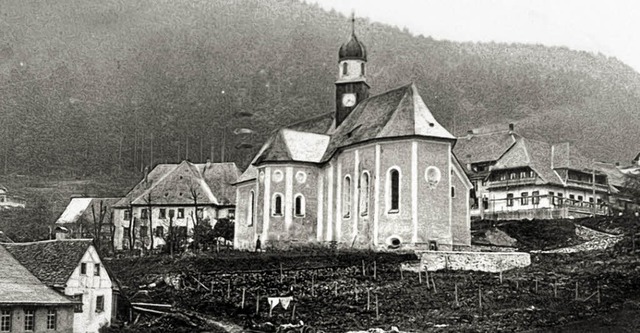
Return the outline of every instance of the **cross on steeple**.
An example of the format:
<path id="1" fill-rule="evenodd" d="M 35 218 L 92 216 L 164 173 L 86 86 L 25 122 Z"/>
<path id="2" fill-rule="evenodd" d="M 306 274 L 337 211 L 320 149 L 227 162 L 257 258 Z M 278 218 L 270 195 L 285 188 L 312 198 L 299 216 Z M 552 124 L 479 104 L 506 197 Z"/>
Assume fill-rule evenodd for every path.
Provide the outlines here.
<path id="1" fill-rule="evenodd" d="M 356 12 L 352 11 L 351 19 L 352 27 L 352 34 L 355 34 L 355 13 Z"/>

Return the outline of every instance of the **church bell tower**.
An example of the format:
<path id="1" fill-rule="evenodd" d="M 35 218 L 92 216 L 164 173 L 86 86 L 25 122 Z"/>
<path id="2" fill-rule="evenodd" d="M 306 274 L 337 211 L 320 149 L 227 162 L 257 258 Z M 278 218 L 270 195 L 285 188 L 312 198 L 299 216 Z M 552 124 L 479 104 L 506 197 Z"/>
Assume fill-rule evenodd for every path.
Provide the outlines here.
<path id="1" fill-rule="evenodd" d="M 363 100 L 369 97 L 369 85 L 367 84 L 365 75 L 367 58 L 365 46 L 357 38 L 355 34 L 355 17 L 352 15 L 351 21 L 352 25 L 351 35 L 348 41 L 341 46 L 339 52 L 339 74 L 336 83 L 336 113 L 335 117 L 336 123 L 337 128 L 356 106 Z"/>

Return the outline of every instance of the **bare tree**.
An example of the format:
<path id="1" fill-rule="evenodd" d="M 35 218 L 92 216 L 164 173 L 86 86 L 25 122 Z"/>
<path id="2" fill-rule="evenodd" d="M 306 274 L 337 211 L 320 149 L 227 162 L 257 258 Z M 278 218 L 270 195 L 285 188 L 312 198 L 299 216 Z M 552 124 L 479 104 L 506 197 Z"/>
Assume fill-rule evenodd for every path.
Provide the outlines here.
<path id="1" fill-rule="evenodd" d="M 131 202 L 130 201 L 129 208 L 129 214 L 130 218 L 129 225 L 129 233 L 128 237 L 129 237 L 130 250 L 133 252 L 135 248 L 135 220 L 133 214 L 133 206 Z"/>
<path id="2" fill-rule="evenodd" d="M 152 210 L 152 196 L 151 191 L 150 191 L 145 199 L 147 206 L 149 225 L 150 248 L 150 251 L 153 251 L 154 247 L 153 228 L 153 220 L 152 215 L 153 217 Z"/>
<path id="3" fill-rule="evenodd" d="M 94 240 L 97 248 L 100 249 L 102 248 L 102 231 L 104 220 L 107 210 L 107 209 L 104 205 L 103 201 L 101 199 L 99 206 L 99 212 L 97 218 L 94 204 L 92 203 L 91 207 L 92 211 L 93 218 Z"/>
<path id="4" fill-rule="evenodd" d="M 198 201 L 201 196 L 200 192 L 198 191 L 198 187 L 191 182 L 189 189 L 189 193 L 190 197 L 193 201 L 194 205 L 194 210 L 191 214 L 192 219 L 194 222 L 193 234 L 194 240 L 194 248 L 196 251 L 199 247 L 199 236 L 197 230 L 199 229 L 198 226 L 200 225 L 201 217 L 198 213 L 199 213 L 199 201 Z"/>

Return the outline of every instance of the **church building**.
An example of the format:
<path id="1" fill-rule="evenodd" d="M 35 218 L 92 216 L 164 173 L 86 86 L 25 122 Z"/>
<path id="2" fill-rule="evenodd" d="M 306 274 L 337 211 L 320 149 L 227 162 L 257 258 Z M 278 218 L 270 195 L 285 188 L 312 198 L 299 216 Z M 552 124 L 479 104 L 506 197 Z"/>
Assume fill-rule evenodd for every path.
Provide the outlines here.
<path id="1" fill-rule="evenodd" d="M 238 249 L 254 250 L 259 239 L 262 248 L 286 248 L 335 244 L 338 248 L 383 249 L 404 249 L 427 248 L 445 250 L 464 248 L 470 245 L 469 193 L 472 186 L 463 169 L 452 153 L 456 138 L 436 120 L 420 96 L 414 84 L 408 84 L 374 96 L 369 96 L 369 86 L 366 80 L 367 53 L 364 44 L 359 41 L 353 29 L 350 38 L 339 50 L 335 111 L 279 129 L 266 142 L 236 183 L 237 199 L 234 246 Z"/>

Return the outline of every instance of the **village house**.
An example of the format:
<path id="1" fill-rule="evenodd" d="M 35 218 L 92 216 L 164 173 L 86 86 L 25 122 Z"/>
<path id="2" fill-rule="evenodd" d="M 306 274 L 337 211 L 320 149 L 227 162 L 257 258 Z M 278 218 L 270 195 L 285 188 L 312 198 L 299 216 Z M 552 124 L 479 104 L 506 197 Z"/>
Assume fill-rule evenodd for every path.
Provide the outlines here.
<path id="1" fill-rule="evenodd" d="M 552 144 L 520 137 L 497 161 L 491 168 L 485 180 L 487 189 L 482 195 L 489 204 L 484 214 L 485 218 L 496 219 L 549 218 L 565 218 L 587 216 L 595 214 L 601 215 L 608 213 L 607 201 L 610 190 L 606 174 L 596 168 L 596 163 L 586 158 L 574 147 L 568 143 Z"/>
<path id="2" fill-rule="evenodd" d="M 11 194 L 5 186 L 0 185 L 0 210 L 6 209 L 25 208 L 26 201 L 23 197 Z"/>
<path id="3" fill-rule="evenodd" d="M 117 290 L 115 282 L 103 263 L 91 239 L 75 239 L 73 240 L 57 240 L 23 243 L 1 244 L 9 253 L 44 285 L 75 301 L 76 307 L 60 314 L 66 322 L 72 322 L 73 332 L 97 333 L 101 327 L 109 326 L 115 318 L 117 305 Z M 41 310 L 42 316 L 45 316 L 45 310 Z M 47 330 L 36 330 L 42 332 Z"/>
<path id="4" fill-rule="evenodd" d="M 102 223 L 100 237 L 101 241 L 105 244 L 111 241 L 111 234 L 115 227 L 112 222 L 113 220 L 113 205 L 118 202 L 121 198 L 98 198 L 79 197 L 72 198 L 67 206 L 55 223 L 56 239 L 67 238 L 93 238 L 97 237 L 96 232 L 98 228 L 98 224 Z"/>
<path id="5" fill-rule="evenodd" d="M 71 300 L 55 291 L 43 283 L 17 260 L 0 243 L 0 332 L 49 332 L 70 333 L 74 332 L 74 308 L 78 306 L 79 302 Z"/>
<path id="6" fill-rule="evenodd" d="M 509 124 L 508 127 L 501 124 L 469 130 L 465 136 L 458 137 L 456 145 L 454 149 L 454 153 L 464 167 L 467 174 L 473 186 L 470 196 L 472 201 L 470 213 L 472 217 L 477 217 L 484 218 L 484 212 L 489 209 L 489 195 L 487 189 L 487 178 L 490 172 L 490 168 L 514 145 L 520 136 L 515 132 L 515 124 Z"/>
<path id="7" fill-rule="evenodd" d="M 116 249 L 130 249 L 132 241 L 135 248 L 150 248 L 152 243 L 154 248 L 165 246 L 170 226 L 176 234 L 185 239 L 191 235 L 196 224 L 203 220 L 208 220 L 213 228 L 219 218 L 235 219 L 235 190 L 232 184 L 238 179 L 240 172 L 235 163 L 208 163 L 195 164 L 188 161 L 184 161 L 178 164 L 160 164 L 147 173 L 139 183 L 113 206 L 113 222 L 115 226 L 114 240 Z"/>
<path id="8" fill-rule="evenodd" d="M 457 139 L 436 120 L 420 96 L 415 85 L 410 84 L 370 97 L 366 74 L 367 51 L 353 31 L 348 41 L 339 48 L 338 79 L 335 84 L 336 110 L 278 130 L 267 140 L 237 183 L 237 210 L 234 245 L 237 249 L 254 249 L 259 238 L 263 247 L 284 248 L 334 242 L 340 247 L 361 248 L 410 248 L 455 249 L 470 246 L 469 191 L 472 187 L 462 167 L 451 152 Z"/>

